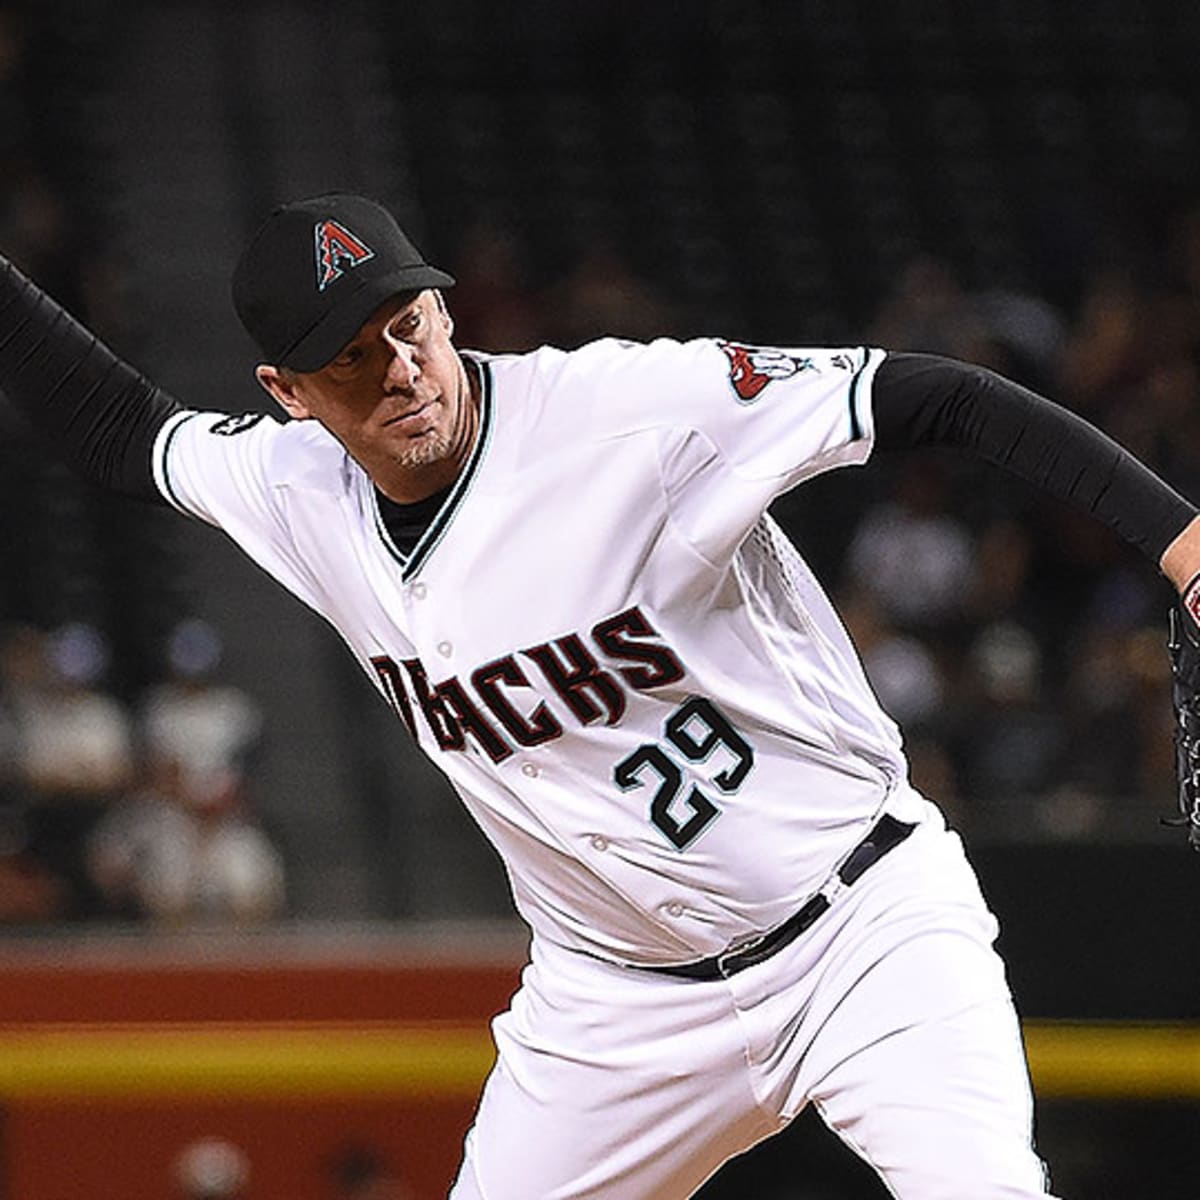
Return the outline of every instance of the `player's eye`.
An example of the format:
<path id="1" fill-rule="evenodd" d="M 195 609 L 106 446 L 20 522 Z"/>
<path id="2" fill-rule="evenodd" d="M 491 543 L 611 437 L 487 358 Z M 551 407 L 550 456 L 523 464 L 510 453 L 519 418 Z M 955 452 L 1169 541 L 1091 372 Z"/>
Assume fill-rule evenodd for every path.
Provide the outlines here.
<path id="1" fill-rule="evenodd" d="M 362 356 L 362 347 L 352 346 L 346 349 L 333 360 L 330 365 L 336 368 L 343 370 L 353 367 L 359 362 Z"/>
<path id="2" fill-rule="evenodd" d="M 420 310 L 415 310 L 400 316 L 390 325 L 389 330 L 391 337 L 401 340 L 410 340 L 419 328 L 422 320 L 422 314 Z"/>

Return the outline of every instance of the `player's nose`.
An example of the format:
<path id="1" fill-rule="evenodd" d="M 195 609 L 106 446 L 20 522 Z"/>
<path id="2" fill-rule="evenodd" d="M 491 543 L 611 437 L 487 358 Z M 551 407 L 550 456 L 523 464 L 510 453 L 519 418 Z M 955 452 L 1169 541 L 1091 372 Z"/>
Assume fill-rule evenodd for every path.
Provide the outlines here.
<path id="1" fill-rule="evenodd" d="M 403 342 L 387 337 L 386 342 L 389 353 L 387 376 L 387 381 L 390 386 L 403 390 L 410 389 L 422 373 L 412 348 Z"/>

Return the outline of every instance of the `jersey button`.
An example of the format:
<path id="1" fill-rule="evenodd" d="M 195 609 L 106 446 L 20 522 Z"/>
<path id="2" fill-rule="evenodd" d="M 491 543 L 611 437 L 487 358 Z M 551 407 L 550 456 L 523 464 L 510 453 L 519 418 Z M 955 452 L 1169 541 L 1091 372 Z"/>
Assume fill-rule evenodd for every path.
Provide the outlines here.
<path id="1" fill-rule="evenodd" d="M 448 657 L 451 655 L 453 648 L 452 643 L 448 641 L 441 641 L 436 647 L 439 654 L 444 657 Z"/>
<path id="2" fill-rule="evenodd" d="M 535 778 L 540 774 L 539 769 L 534 763 L 526 762 L 521 767 L 522 774 L 529 778 Z"/>
<path id="3" fill-rule="evenodd" d="M 594 835 L 590 840 L 593 849 L 602 852 L 608 849 L 609 841 L 602 835 Z"/>
<path id="4" fill-rule="evenodd" d="M 684 907 L 682 903 L 675 901 L 668 904 L 666 910 L 669 915 L 676 918 L 681 917 L 684 912 Z"/>
<path id="5" fill-rule="evenodd" d="M 428 591 L 427 585 L 422 582 L 417 582 L 412 585 L 411 590 L 411 594 L 415 599 L 420 600 L 424 599 L 427 595 Z"/>

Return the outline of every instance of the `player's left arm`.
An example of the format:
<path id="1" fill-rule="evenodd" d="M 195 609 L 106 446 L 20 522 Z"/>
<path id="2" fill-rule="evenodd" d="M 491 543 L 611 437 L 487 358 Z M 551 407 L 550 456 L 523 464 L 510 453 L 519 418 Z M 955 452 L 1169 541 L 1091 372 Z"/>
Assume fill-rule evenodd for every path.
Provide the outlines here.
<path id="1" fill-rule="evenodd" d="M 1088 511 L 1153 560 L 1181 595 L 1170 612 L 1169 656 L 1172 670 L 1179 819 L 1193 847 L 1200 851 L 1200 520 L 1196 508 L 1141 462 L 1092 425 L 1050 401 L 983 368 L 928 355 L 893 354 L 878 369 L 872 394 L 877 446 L 883 449 L 927 444 L 953 446 L 975 454 Z"/>
<path id="2" fill-rule="evenodd" d="M 1101 430 L 1056 403 L 982 367 L 927 354 L 889 353 L 876 373 L 872 394 L 877 449 L 884 450 L 939 444 L 973 454 L 1090 513 L 1152 560 L 1182 593 L 1200 570 L 1200 510 Z"/>

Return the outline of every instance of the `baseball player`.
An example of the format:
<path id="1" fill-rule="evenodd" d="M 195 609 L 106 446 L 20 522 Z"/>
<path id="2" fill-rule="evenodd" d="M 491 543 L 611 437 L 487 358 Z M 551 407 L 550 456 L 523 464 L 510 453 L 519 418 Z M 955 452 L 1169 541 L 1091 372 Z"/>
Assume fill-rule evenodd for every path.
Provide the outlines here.
<path id="1" fill-rule="evenodd" d="M 1052 1195 L 1031 1141 L 1031 1095 L 1016 1015 L 993 939 L 997 931 L 957 837 L 909 782 L 899 730 L 878 706 L 837 614 L 766 508 L 777 495 L 828 469 L 865 464 L 876 452 L 933 443 L 959 447 L 1086 508 L 1152 558 L 1180 589 L 1200 571 L 1197 510 L 1096 430 L 1049 402 L 982 369 L 942 359 L 863 348 L 765 348 L 727 340 L 602 342 L 493 356 L 456 349 L 445 293 L 453 278 L 426 263 L 386 211 L 364 198 L 338 193 L 281 206 L 258 229 L 233 273 L 234 305 L 264 357 L 256 375 L 288 420 L 182 406 L 116 358 L 11 265 L 0 274 L 0 386 L 90 478 L 213 524 L 338 631 L 403 728 L 442 768 L 506 863 L 516 907 L 532 931 L 531 958 L 510 1008 L 493 1025 L 498 1050 L 451 1194 L 455 1200 L 675 1200 L 811 1104 L 901 1200 L 1014 1200 Z"/>

